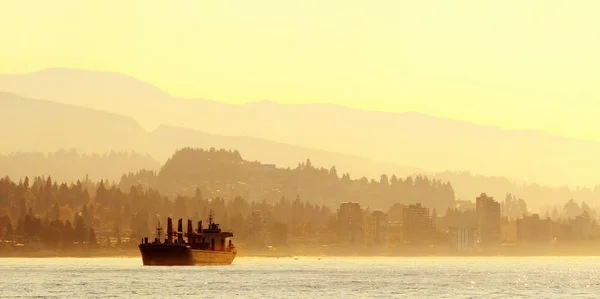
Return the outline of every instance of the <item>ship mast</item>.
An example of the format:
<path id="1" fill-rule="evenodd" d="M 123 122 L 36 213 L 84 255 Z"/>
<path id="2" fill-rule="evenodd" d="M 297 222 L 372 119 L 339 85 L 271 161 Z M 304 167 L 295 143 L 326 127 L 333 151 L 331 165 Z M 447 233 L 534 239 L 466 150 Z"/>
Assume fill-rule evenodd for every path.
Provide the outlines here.
<path id="1" fill-rule="evenodd" d="M 214 214 L 214 209 L 211 208 L 209 212 L 209 229 L 212 229 L 212 226 Z"/>
<path id="2" fill-rule="evenodd" d="M 157 233 L 157 237 L 160 243 L 161 237 L 162 228 L 160 224 L 160 220 L 158 220 L 158 225 L 156 229 Z"/>

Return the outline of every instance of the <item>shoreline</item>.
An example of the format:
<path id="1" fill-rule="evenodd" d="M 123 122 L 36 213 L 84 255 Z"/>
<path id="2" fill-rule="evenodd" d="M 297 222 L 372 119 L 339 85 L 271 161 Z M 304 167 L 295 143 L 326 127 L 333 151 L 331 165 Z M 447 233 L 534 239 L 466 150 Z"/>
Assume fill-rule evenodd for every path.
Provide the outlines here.
<path id="1" fill-rule="evenodd" d="M 488 251 L 474 250 L 475 251 L 458 252 L 446 246 L 433 247 L 409 246 L 394 246 L 377 248 L 373 247 L 364 247 L 312 246 L 308 247 L 286 246 L 269 250 L 256 248 L 238 247 L 236 258 L 284 258 L 307 257 L 324 258 L 328 257 L 337 258 L 357 258 L 380 257 L 402 258 L 419 257 L 456 257 L 460 258 L 475 257 L 563 257 L 600 256 L 600 244 L 587 244 L 556 244 L 549 246 L 531 246 L 519 247 L 507 246 Z M 16 247 L 0 249 L 0 258 L 140 258 L 141 254 L 137 246 L 126 246 L 122 247 L 84 247 L 52 250 L 48 249 Z"/>
<path id="2" fill-rule="evenodd" d="M 300 254 L 251 254 L 238 254 L 235 258 L 269 258 L 273 259 L 286 258 L 382 258 L 490 258 L 513 257 L 517 258 L 534 257 L 600 257 L 600 252 L 565 253 L 555 252 L 551 252 L 543 254 L 507 254 L 503 253 L 493 254 L 308 254 L 304 253 Z M 140 252 L 121 253 L 117 254 L 109 253 L 100 254 L 90 253 L 57 253 L 53 252 L 35 253 L 18 253 L 8 254 L 0 252 L 0 259 L 13 258 L 141 258 Z"/>

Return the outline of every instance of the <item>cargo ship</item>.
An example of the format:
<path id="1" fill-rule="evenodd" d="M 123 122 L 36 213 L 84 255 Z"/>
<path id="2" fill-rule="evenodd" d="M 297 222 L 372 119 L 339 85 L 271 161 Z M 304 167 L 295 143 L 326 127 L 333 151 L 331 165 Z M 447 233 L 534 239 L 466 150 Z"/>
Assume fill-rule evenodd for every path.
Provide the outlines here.
<path id="1" fill-rule="evenodd" d="M 198 222 L 197 230 L 193 230 L 192 221 L 188 219 L 187 226 L 187 231 L 184 239 L 184 233 L 182 229 L 182 218 L 178 222 L 178 230 L 173 233 L 172 220 L 169 216 L 167 220 L 167 238 L 161 243 L 161 232 L 160 221 L 157 228 L 157 236 L 153 242 L 149 242 L 148 237 L 142 238 L 142 243 L 138 245 L 142 257 L 143 265 L 148 266 L 182 266 L 205 265 L 227 265 L 232 264 L 237 252 L 235 247 L 229 238 L 233 237 L 233 233 L 229 231 L 223 231 L 219 228 L 219 224 L 213 223 L 213 211 L 210 212 L 208 228 L 203 228 L 202 221 Z M 174 240 L 174 235 L 178 238 Z"/>

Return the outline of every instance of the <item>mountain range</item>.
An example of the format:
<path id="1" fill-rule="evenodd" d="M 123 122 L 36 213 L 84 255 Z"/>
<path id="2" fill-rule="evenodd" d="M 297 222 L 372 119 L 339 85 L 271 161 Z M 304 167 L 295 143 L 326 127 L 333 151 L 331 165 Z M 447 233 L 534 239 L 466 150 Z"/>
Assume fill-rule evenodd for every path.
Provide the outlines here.
<path id="1" fill-rule="evenodd" d="M 195 130 L 166 125 L 162 125 L 150 132 L 146 131 L 132 118 L 102 111 L 65 104 L 25 98 L 14 94 L 0 92 L 0 126 L 8 129 L 0 130 L 0 140 L 5 140 L 0 145 L 0 153 L 28 153 L 33 152 L 50 153 L 60 149 L 74 149 L 83 154 L 133 151 L 153 157 L 158 162 L 149 166 L 155 165 L 153 170 L 157 170 L 177 149 L 190 146 L 204 148 L 219 148 L 239 150 L 244 153 L 244 157 L 249 160 L 255 160 L 284 167 L 295 167 L 299 163 L 310 159 L 314 165 L 330 167 L 335 165 L 340 173 L 350 173 L 355 176 L 378 177 L 383 173 L 395 173 L 404 176 L 423 171 L 417 168 L 403 167 L 389 163 L 376 162 L 365 158 L 312 149 L 251 137 L 226 136 L 211 134 Z M 119 177 L 100 177 L 117 181 Z M 79 177 L 83 177 L 86 173 L 82 171 Z"/>
<path id="2" fill-rule="evenodd" d="M 0 131 L 0 138 L 11 141 L 0 144 L 1 152 L 32 151 L 52 152 L 59 148 L 75 148 L 81 152 L 134 151 L 150 155 L 161 163 L 177 148 L 185 146 L 215 147 L 240 150 L 246 159 L 287 166 L 293 166 L 309 157 L 315 165 L 327 167 L 335 164 L 339 172 L 348 172 L 354 176 L 378 177 L 380 173 L 393 173 L 402 176 L 418 173 L 460 174 L 462 170 L 487 176 L 516 178 L 520 181 L 563 188 L 567 185 L 595 186 L 598 182 L 595 171 L 600 165 L 600 143 L 569 138 L 536 131 L 516 131 L 431 116 L 415 112 L 395 113 L 359 110 L 330 104 L 281 104 L 271 101 L 261 101 L 239 105 L 227 104 L 205 99 L 186 99 L 174 97 L 154 86 L 124 74 L 61 68 L 54 68 L 26 74 L 0 74 L 0 125 L 13 129 Z M 458 186 L 454 183 L 458 198 L 471 199 L 486 188 L 476 186 Z M 501 179 L 514 188 L 519 188 L 514 179 Z"/>
<path id="3" fill-rule="evenodd" d="M 357 110 L 331 104 L 281 104 L 271 101 L 260 101 L 240 105 L 228 104 L 202 99 L 186 99 L 174 97 L 156 87 L 132 77 L 117 73 L 61 68 L 54 68 L 26 74 L 0 75 L 0 90 L 27 97 L 84 107 L 131 117 L 147 129 L 165 125 L 187 128 L 218 135 L 253 137 L 297 146 L 374 159 L 395 165 L 409 165 L 433 172 L 468 170 L 478 174 L 502 176 L 551 185 L 594 185 L 598 182 L 595 172 L 600 166 L 600 143 L 568 138 L 535 131 L 513 131 L 491 126 L 476 125 L 462 121 L 439 118 L 414 112 L 396 113 Z"/>

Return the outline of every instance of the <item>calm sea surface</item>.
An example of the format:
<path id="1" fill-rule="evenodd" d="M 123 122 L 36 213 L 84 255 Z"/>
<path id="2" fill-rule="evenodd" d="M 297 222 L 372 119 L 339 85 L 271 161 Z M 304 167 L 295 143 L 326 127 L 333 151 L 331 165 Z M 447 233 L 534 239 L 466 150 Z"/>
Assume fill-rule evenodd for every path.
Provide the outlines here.
<path id="1" fill-rule="evenodd" d="M 248 258 L 238 257 L 231 266 L 206 267 L 143 267 L 140 258 L 96 258 L 0 259 L 0 297 L 6 298 L 27 297 L 52 297 L 71 298 L 94 297 L 131 298 L 141 297 L 179 298 L 183 297 L 206 298 L 407 298 L 494 298 L 519 297 L 548 298 L 585 297 L 600 298 L 600 257 L 454 258 L 315 258 L 311 257 L 287 258 Z"/>

